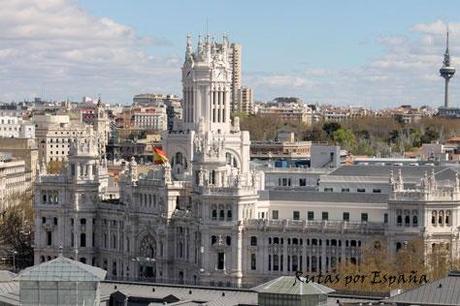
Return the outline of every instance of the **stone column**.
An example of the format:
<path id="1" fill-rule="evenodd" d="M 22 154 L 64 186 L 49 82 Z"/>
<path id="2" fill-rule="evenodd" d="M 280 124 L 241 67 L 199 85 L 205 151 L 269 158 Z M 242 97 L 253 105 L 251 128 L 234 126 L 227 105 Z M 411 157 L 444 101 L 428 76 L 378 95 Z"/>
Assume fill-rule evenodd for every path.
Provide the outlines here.
<path id="1" fill-rule="evenodd" d="M 325 240 L 327 239 L 322 239 L 321 254 L 320 253 L 321 261 L 321 265 L 320 270 L 321 272 L 325 272 L 326 270 L 326 244 Z"/>
<path id="2" fill-rule="evenodd" d="M 288 253 L 287 250 L 287 237 L 284 237 L 283 242 L 282 253 L 279 255 L 283 255 L 283 267 L 282 274 L 283 274 L 288 271 L 287 260 Z M 280 270 L 281 272 L 281 269 Z"/>
<path id="3" fill-rule="evenodd" d="M 243 252 L 243 235 L 242 230 L 243 232 L 243 227 L 240 223 L 240 225 L 238 225 L 236 239 L 237 237 L 236 260 L 236 284 L 237 288 L 242 286 L 243 268 L 242 270 Z"/>

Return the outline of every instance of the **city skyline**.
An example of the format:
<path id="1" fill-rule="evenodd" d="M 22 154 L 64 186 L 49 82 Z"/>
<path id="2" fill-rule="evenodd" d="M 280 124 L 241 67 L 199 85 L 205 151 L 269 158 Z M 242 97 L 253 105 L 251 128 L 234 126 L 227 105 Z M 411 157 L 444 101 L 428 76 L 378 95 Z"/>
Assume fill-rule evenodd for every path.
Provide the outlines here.
<path id="1" fill-rule="evenodd" d="M 442 7 L 422 1 L 417 10 L 406 10 L 413 2 L 368 5 L 359 0 L 345 5 L 333 0 L 324 5 L 294 1 L 288 6 L 247 4 L 249 11 L 243 12 L 239 1 L 233 5 L 204 1 L 195 7 L 185 2 L 175 2 L 170 4 L 139 1 L 135 6 L 119 1 L 72 1 L 62 0 L 44 1 L 22 0 L 4 4 L 0 34 L 3 38 L 0 50 L 0 65 L 3 75 L 0 79 L 0 101 L 31 99 L 35 96 L 52 99 L 66 99 L 80 100 L 82 96 L 102 96 L 104 100 L 116 103 L 131 103 L 133 95 L 143 92 L 171 93 L 181 95 L 180 70 L 187 33 L 192 34 L 194 45 L 199 34 L 211 33 L 218 37 L 227 32 L 231 41 L 242 43 L 242 83 L 254 89 L 255 100 L 268 100 L 278 96 L 297 96 L 308 102 L 361 105 L 376 108 L 405 104 L 439 106 L 443 104 L 443 81 L 438 72 L 444 54 L 446 22 L 449 21 L 452 64 L 458 66 L 459 43 L 457 37 L 460 27 L 453 13 L 457 4 L 451 2 Z M 454 75 L 450 87 L 451 106 L 460 106 L 460 81 Z M 406 12 L 404 21 L 396 17 L 399 10 Z"/>

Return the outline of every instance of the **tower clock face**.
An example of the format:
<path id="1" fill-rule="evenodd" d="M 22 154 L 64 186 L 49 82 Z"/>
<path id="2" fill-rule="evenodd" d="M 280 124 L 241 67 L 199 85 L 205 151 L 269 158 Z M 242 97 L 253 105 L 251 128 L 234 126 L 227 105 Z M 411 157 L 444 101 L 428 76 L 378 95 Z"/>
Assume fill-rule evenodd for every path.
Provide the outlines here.
<path id="1" fill-rule="evenodd" d="M 214 79 L 217 81 L 224 81 L 225 79 L 226 74 L 224 70 L 222 69 L 218 69 L 214 71 Z"/>

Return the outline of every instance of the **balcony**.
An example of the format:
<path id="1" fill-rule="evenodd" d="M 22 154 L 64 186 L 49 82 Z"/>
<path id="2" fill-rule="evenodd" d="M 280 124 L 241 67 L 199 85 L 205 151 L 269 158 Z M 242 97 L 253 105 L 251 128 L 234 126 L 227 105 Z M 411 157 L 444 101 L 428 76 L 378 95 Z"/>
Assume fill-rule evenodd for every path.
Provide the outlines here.
<path id="1" fill-rule="evenodd" d="M 456 192 L 453 188 L 445 189 L 441 189 L 426 191 L 417 189 L 409 190 L 405 190 L 391 193 L 389 199 L 391 201 L 460 201 L 460 192 Z"/>
<path id="2" fill-rule="evenodd" d="M 367 222 L 357 222 L 335 221 L 317 221 L 295 220 L 283 219 L 285 220 L 264 220 L 255 219 L 251 220 L 246 220 L 242 223 L 249 229 L 258 229 L 283 230 L 293 230 L 324 233 L 349 233 L 364 234 L 383 235 L 385 231 L 385 224 L 381 223 Z"/>
<path id="3" fill-rule="evenodd" d="M 256 196 L 257 192 L 254 187 L 250 186 L 230 187 L 220 187 L 206 186 L 208 187 L 202 186 L 198 186 L 194 188 L 197 192 L 203 195 L 214 196 Z"/>

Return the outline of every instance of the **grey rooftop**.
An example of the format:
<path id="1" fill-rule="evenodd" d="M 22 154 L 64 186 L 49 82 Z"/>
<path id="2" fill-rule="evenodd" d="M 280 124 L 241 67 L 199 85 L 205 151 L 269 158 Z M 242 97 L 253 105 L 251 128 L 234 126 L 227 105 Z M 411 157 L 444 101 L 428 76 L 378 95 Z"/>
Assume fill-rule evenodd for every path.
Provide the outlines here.
<path id="1" fill-rule="evenodd" d="M 78 262 L 62 256 L 60 256 L 52 260 L 35 266 L 32 266 L 22 271 L 17 278 L 20 281 L 55 281 L 78 282 L 98 282 L 104 280 L 107 272 L 105 270 Z"/>
<path id="2" fill-rule="evenodd" d="M 451 272 L 448 276 L 417 288 L 409 290 L 403 293 L 390 298 L 384 302 L 391 302 L 400 304 L 423 305 L 443 305 L 447 306 L 460 305 L 460 272 Z"/>
<path id="3" fill-rule="evenodd" d="M 314 282 L 306 282 L 305 279 L 299 280 L 294 276 L 282 276 L 263 284 L 251 289 L 259 293 L 287 294 L 288 295 L 326 295 L 335 291 L 335 290 Z"/>

